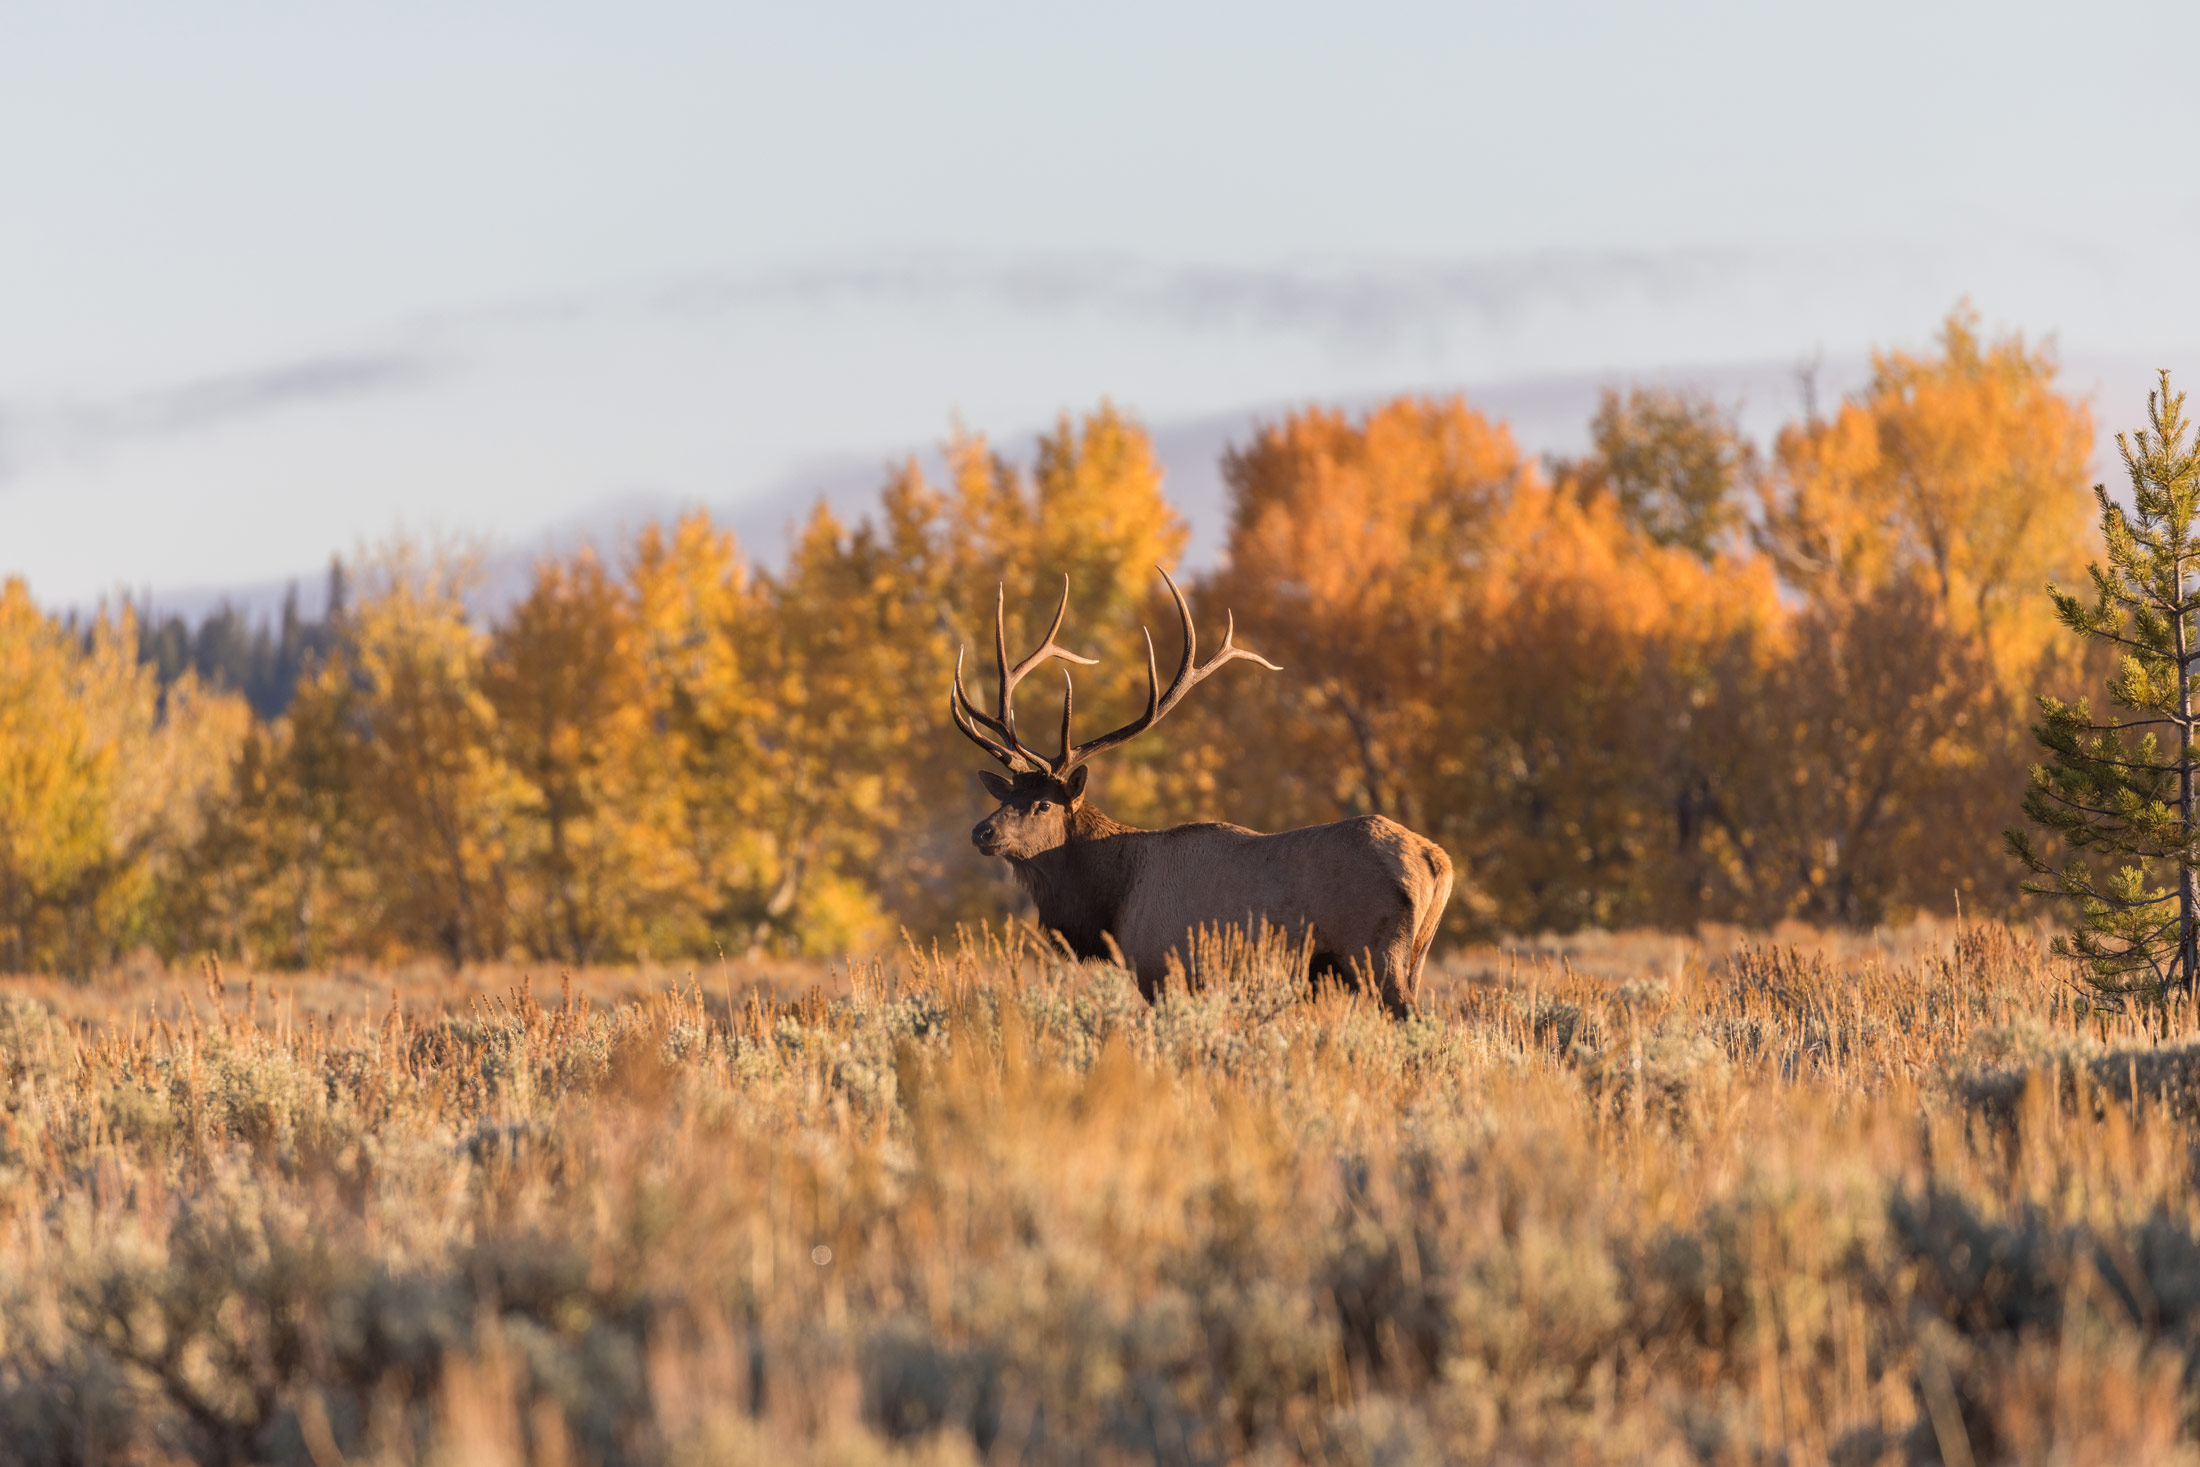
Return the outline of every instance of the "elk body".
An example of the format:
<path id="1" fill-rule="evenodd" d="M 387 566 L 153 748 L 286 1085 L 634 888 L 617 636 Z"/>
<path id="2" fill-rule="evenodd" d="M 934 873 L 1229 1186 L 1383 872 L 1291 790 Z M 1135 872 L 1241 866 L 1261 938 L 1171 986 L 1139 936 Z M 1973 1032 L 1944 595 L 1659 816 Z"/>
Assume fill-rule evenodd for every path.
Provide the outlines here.
<path id="1" fill-rule="evenodd" d="M 1202 930 L 1267 927 L 1311 948 L 1315 975 L 1330 974 L 1370 987 L 1395 1014 L 1409 1013 L 1417 996 L 1420 972 L 1452 885 L 1450 860 L 1437 844 L 1380 815 L 1269 834 L 1224 823 L 1199 823 L 1145 831 L 1115 820 L 1086 802 L 1087 760 L 1136 737 L 1164 717 L 1196 685 L 1231 660 L 1244 659 L 1275 671 L 1275 665 L 1233 644 L 1234 620 L 1215 656 L 1200 664 L 1190 609 L 1175 582 L 1162 572 L 1182 622 L 1183 656 L 1166 690 L 1161 687 L 1148 634 L 1148 706 L 1134 721 L 1082 745 L 1071 743 L 1072 692 L 1065 672 L 1060 754 L 1048 756 L 1026 746 L 1017 733 L 1012 699 L 1018 682 L 1050 658 L 1091 665 L 1055 642 L 1067 613 L 1068 586 L 1042 646 L 1011 666 L 1000 608 L 996 617 L 997 699 L 990 715 L 973 704 L 964 689 L 959 658 L 950 699 L 957 726 L 1011 772 L 978 776 L 999 806 L 973 829 L 973 842 L 984 855 L 1004 857 L 1037 907 L 1039 925 L 1059 935 L 1081 957 L 1109 957 L 1111 941 L 1151 1002 L 1172 957 L 1189 969 L 1192 937 Z"/>

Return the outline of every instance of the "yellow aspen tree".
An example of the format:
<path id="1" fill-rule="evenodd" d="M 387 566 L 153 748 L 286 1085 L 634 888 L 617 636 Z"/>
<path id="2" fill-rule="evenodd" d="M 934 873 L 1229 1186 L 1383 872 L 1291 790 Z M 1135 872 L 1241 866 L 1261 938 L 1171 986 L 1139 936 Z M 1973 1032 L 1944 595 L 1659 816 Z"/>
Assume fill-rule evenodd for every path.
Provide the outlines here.
<path id="1" fill-rule="evenodd" d="M 1165 496 L 1163 473 L 1144 429 L 1106 403 L 1075 421 L 1065 414 L 1039 442 L 1030 485 L 1035 533 L 1030 572 L 1021 585 L 1022 625 L 1012 636 L 1044 629 L 1032 623 L 1050 613 L 1064 576 L 1068 577 L 1072 644 L 1099 664 L 1076 671 L 1076 711 L 1085 730 L 1111 727 L 1133 716 L 1145 699 L 1145 627 L 1154 630 L 1156 655 L 1165 676 L 1177 653 L 1171 629 L 1176 623 L 1155 569 L 1176 570 L 1188 538 L 1187 526 Z M 1187 766 L 1187 740 L 1166 725 L 1095 771 L 1094 798 L 1133 822 L 1173 823 L 1185 816 L 1164 791 L 1171 774 Z M 1045 689 L 1041 706 L 1030 713 L 1034 726 L 1053 728 L 1052 688 Z M 970 619 L 984 626 L 983 606 L 971 608 Z"/>
<path id="2" fill-rule="evenodd" d="M 970 858 L 966 830 L 983 806 L 970 763 L 947 717 L 945 691 L 959 646 L 967 650 L 966 676 L 981 684 L 990 676 L 996 608 L 1003 609 L 1011 641 L 1031 633 L 1035 619 L 1051 615 L 1067 577 L 1071 600 L 1067 634 L 1100 663 L 1077 671 L 1078 717 L 1098 725 L 1128 717 L 1144 694 L 1145 661 L 1141 622 L 1166 628 L 1174 616 L 1156 601 L 1155 565 L 1174 568 L 1183 552 L 1186 528 L 1163 494 L 1162 470 L 1143 428 L 1110 404 L 1078 417 L 1065 416 L 1040 439 L 1029 471 L 1012 464 L 974 434 L 950 440 L 947 483 L 933 486 L 914 462 L 900 467 L 888 481 L 876 517 L 850 528 L 829 520 L 814 525 L 776 597 L 788 611 L 843 599 L 849 616 L 867 617 L 866 653 L 895 700 L 886 707 L 890 739 L 851 753 L 851 765 L 881 780 L 874 809 L 894 856 L 869 877 L 879 904 L 924 931 L 999 912 L 1019 899 L 996 868 Z M 1110 806 L 1132 819 L 1166 818 L 1157 772 L 1181 762 L 1187 745 L 1158 738 L 1107 775 Z M 1039 687 L 1023 713 L 1034 727 L 1055 727 L 1061 683 Z M 811 588 L 837 587 L 823 603 Z"/>
<path id="3" fill-rule="evenodd" d="M 91 711 L 79 697 L 78 652 L 68 632 L 37 608 L 24 581 L 12 577 L 0 586 L 0 965 L 11 971 L 50 969 L 80 958 L 68 928 L 68 908 L 92 899 L 110 875 L 110 833 L 120 750 L 99 737 Z"/>
<path id="4" fill-rule="evenodd" d="M 218 799 L 210 804 L 174 880 L 167 884 L 164 905 L 169 950 L 176 955 L 212 952 L 260 967 L 306 968 L 339 955 L 320 896 L 328 875 L 316 828 L 303 815 L 308 797 L 292 759 L 291 725 L 288 718 L 247 728 Z"/>
<path id="5" fill-rule="evenodd" d="M 670 782 L 650 778 L 650 724 L 640 621 L 633 597 L 591 551 L 537 563 L 529 593 L 494 627 L 481 685 L 495 711 L 499 750 L 520 784 L 512 815 L 510 861 L 514 920 L 528 951 L 580 963 L 633 956 L 652 947 L 649 923 L 678 882 L 664 853 L 677 842 L 677 820 L 664 801 Z"/>
<path id="6" fill-rule="evenodd" d="M 630 576 L 654 756 L 650 765 L 667 787 L 651 786 L 666 825 L 665 912 L 651 944 L 700 952 L 746 950 L 753 938 L 758 895 L 772 879 L 775 860 L 763 828 L 769 797 L 761 736 L 777 713 L 760 667 L 772 630 L 758 589 L 732 536 L 697 512 L 668 528 L 648 527 L 636 543 Z"/>
<path id="7" fill-rule="evenodd" d="M 343 748 L 357 770 L 351 782 L 364 860 L 374 876 L 388 950 L 435 952 L 454 964 L 498 957 L 508 948 L 505 836 L 516 788 L 497 751 L 495 710 L 480 686 L 485 637 L 468 616 L 462 594 L 475 572 L 463 557 L 398 543 L 364 566 L 365 590 L 345 615 L 343 656 L 330 667 L 330 679 L 351 678 L 358 692 Z"/>
<path id="8" fill-rule="evenodd" d="M 758 645 L 758 675 L 775 713 L 758 740 L 766 777 L 763 829 L 769 840 L 772 868 L 753 917 L 756 940 L 796 951 L 827 952 L 874 945 L 890 933 L 873 875 L 886 853 L 885 839 L 907 797 L 911 712 L 924 697 L 896 631 L 901 602 L 894 594 L 894 570 L 884 541 L 872 526 L 846 527 L 821 504 L 802 531 L 782 573 L 761 579 L 770 633 Z"/>
<path id="9" fill-rule="evenodd" d="M 160 940 L 159 882 L 196 835 L 201 808 L 218 789 L 248 716 L 238 699 L 207 693 L 188 677 L 171 687 L 165 709 L 153 670 L 138 661 L 136 625 L 129 609 L 101 614 L 82 630 L 58 623 L 36 607 L 24 582 L 13 577 L 0 586 L 0 967 L 83 973 L 129 948 Z"/>
<path id="10" fill-rule="evenodd" d="M 286 715 L 245 742 L 231 780 L 231 799 L 210 824 L 198 866 L 211 879 L 226 873 L 230 884 L 220 910 L 243 955 L 277 965 L 310 969 L 340 954 L 368 955 L 391 950 L 383 874 L 373 862 L 375 805 L 361 790 L 372 771 L 360 748 L 361 733 L 368 725 L 368 689 L 355 671 L 341 639 L 327 658 L 309 671 Z M 339 636 L 348 635 L 349 618 L 338 618 Z"/>

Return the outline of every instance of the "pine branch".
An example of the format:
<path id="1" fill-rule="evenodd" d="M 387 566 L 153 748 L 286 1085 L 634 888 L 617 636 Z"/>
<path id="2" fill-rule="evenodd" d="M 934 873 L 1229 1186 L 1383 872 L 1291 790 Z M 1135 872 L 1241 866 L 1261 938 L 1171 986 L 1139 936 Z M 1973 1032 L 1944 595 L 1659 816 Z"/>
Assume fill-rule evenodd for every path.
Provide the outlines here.
<path id="1" fill-rule="evenodd" d="M 2114 633 L 2094 628 L 2088 628 L 2085 635 L 2152 655 L 2160 655 L 2159 649 L 2142 642 Z"/>
<path id="2" fill-rule="evenodd" d="M 2039 793 L 2068 809 L 2084 814 L 2090 814 L 2102 820 L 2128 824 L 2131 820 L 2131 814 L 2084 805 L 2073 798 L 2053 789 L 2041 789 Z"/>
<path id="3" fill-rule="evenodd" d="M 2074 753 L 2066 757 L 2073 763 L 2096 764 L 2125 769 L 2143 770 L 2161 774 L 2174 774 L 2181 766 L 2177 764 L 2161 764 L 2122 760 L 2103 755 L 2078 754 Z"/>

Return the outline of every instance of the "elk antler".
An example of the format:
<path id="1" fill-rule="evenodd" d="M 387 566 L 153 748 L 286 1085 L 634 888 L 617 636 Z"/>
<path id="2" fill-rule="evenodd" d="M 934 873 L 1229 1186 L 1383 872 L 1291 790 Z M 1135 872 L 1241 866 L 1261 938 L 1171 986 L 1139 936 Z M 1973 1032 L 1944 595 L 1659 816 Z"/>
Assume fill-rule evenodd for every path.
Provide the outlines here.
<path id="1" fill-rule="evenodd" d="M 1282 669 L 1253 652 L 1234 646 L 1234 614 L 1229 619 L 1222 647 L 1205 664 L 1196 663 L 1196 634 L 1189 607 L 1180 589 L 1165 570 L 1159 570 L 1179 613 L 1184 645 L 1182 659 L 1166 690 L 1161 689 L 1150 630 L 1146 633 L 1149 689 L 1146 710 L 1136 720 L 1082 745 L 1072 745 L 1070 737 L 1074 689 L 1066 669 L 1061 729 L 1061 753 L 1050 757 L 1029 748 L 1016 736 L 1012 698 L 1017 683 L 1051 656 L 1086 666 L 1095 661 L 1069 652 L 1054 642 L 1067 612 L 1068 580 L 1054 620 L 1041 646 L 1011 668 L 1007 662 L 1003 607 L 997 599 L 996 642 L 999 688 L 995 715 L 989 716 L 972 703 L 962 685 L 960 650 L 951 695 L 951 710 L 958 728 L 1015 772 L 1045 772 L 1060 778 L 1095 755 L 1123 744 L 1154 725 L 1180 702 L 1189 690 L 1231 660 L 1242 658 L 1274 671 Z"/>
<path id="2" fill-rule="evenodd" d="M 1150 629 L 1145 634 L 1148 653 L 1148 701 L 1146 711 L 1132 721 L 1089 742 L 1072 746 L 1069 741 L 1070 697 L 1065 691 L 1061 754 L 1049 762 L 1051 772 L 1059 778 L 1097 754 L 1116 747 L 1148 730 L 1175 707 L 1190 690 L 1229 661 L 1242 658 L 1276 672 L 1283 669 L 1254 652 L 1234 646 L 1234 613 L 1228 613 L 1223 646 L 1204 664 L 1196 664 L 1196 634 L 1191 613 L 1183 594 L 1165 569 L 1157 568 L 1169 590 L 1179 614 L 1184 645 L 1180 663 L 1166 691 L 1160 689 Z"/>
<path id="3" fill-rule="evenodd" d="M 989 716 L 970 700 L 961 680 L 962 654 L 960 647 L 951 694 L 951 711 L 959 729 L 1015 772 L 1037 772 L 1052 768 L 1049 759 L 1024 745 L 1016 734 L 1013 694 L 1020 681 L 1052 656 L 1081 665 L 1095 665 L 1097 660 L 1075 654 L 1054 641 L 1065 619 L 1070 587 L 1067 574 L 1060 604 L 1042 645 L 1012 667 L 1008 664 L 1005 636 L 1005 588 L 997 592 L 996 625 L 997 689 L 996 712 Z"/>

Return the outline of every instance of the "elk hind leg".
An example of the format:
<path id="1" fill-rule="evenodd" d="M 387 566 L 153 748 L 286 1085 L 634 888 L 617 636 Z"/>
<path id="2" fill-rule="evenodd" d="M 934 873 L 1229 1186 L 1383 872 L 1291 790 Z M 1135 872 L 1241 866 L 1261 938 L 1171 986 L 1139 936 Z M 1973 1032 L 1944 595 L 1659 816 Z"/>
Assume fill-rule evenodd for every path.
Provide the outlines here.
<path id="1" fill-rule="evenodd" d="M 1348 960 L 1340 960 L 1327 950 L 1317 951 L 1311 977 L 1317 983 L 1324 976 L 1333 976 L 1377 997 L 1394 1019 L 1412 1016 L 1417 995 L 1420 956 L 1423 949 L 1411 903 L 1401 902 L 1397 911 L 1376 924 L 1366 943 L 1357 947 Z"/>
<path id="2" fill-rule="evenodd" d="M 1375 991 L 1393 1018 L 1404 1019 L 1414 1015 L 1418 993 L 1419 964 L 1413 916 L 1410 909 L 1387 928 L 1371 951 L 1371 965 Z"/>

